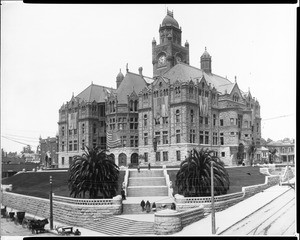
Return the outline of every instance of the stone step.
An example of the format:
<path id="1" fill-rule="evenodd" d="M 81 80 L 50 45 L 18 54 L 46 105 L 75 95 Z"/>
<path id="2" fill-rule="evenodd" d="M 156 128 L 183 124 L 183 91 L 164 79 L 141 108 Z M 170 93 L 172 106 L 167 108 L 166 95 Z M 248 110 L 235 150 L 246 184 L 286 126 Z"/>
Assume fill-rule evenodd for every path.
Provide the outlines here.
<path id="1" fill-rule="evenodd" d="M 132 187 L 133 186 L 164 186 L 166 185 L 166 181 L 164 177 L 130 177 L 128 182 L 128 186 Z"/>
<path id="2" fill-rule="evenodd" d="M 116 216 L 111 216 L 113 217 L 108 217 L 95 222 L 86 227 L 87 228 L 94 231 L 108 235 L 154 235 L 154 223 L 151 222 L 137 221 L 129 219 L 114 217 Z"/>
<path id="3" fill-rule="evenodd" d="M 152 196 L 168 196 L 168 187 L 166 186 L 141 186 L 135 187 L 135 186 L 133 187 L 127 187 L 127 196 L 130 197 L 135 197 Z"/>
<path id="4" fill-rule="evenodd" d="M 140 203 L 129 203 L 127 204 L 123 204 L 123 210 L 122 214 L 145 214 L 146 212 L 147 211 L 142 211 L 142 209 L 140 205 Z M 152 214 L 156 212 L 167 208 L 171 209 L 171 203 L 157 203 L 156 201 L 156 211 L 153 211 L 152 206 L 153 202 L 150 201 L 151 207 L 151 211 L 148 213 L 146 214 Z M 144 200 L 145 202 L 149 199 L 145 198 Z"/>
<path id="5" fill-rule="evenodd" d="M 129 175 L 130 179 L 132 177 L 164 177 L 164 175 L 163 170 L 140 170 L 140 172 L 139 172 L 136 170 L 131 170 L 130 172 L 129 170 Z"/>

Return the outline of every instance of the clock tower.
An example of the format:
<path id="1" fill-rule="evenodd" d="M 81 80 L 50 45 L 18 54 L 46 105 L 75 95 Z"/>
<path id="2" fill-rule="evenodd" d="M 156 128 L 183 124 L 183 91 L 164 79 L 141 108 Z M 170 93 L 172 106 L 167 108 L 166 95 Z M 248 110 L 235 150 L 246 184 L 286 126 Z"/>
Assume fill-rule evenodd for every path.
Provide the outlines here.
<path id="1" fill-rule="evenodd" d="M 189 45 L 186 41 L 185 46 L 181 46 L 181 32 L 182 34 L 181 28 L 178 23 L 173 16 L 173 12 L 167 10 L 167 14 L 159 28 L 160 41 L 158 46 L 154 38 L 152 44 L 152 53 L 153 73 L 153 77 L 160 76 L 163 74 L 175 65 L 180 62 L 184 63 L 189 64 Z"/>

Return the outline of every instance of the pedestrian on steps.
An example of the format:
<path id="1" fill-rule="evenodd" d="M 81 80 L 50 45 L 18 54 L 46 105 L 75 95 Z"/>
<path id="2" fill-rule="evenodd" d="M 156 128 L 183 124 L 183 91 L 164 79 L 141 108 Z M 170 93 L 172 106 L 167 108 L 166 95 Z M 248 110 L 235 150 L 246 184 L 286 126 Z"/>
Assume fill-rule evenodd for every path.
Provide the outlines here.
<path id="1" fill-rule="evenodd" d="M 176 210 L 176 206 L 174 202 L 171 204 L 171 208 L 172 210 Z"/>
<path id="2" fill-rule="evenodd" d="M 151 164 L 149 162 L 148 166 L 148 170 L 151 170 Z"/>
<path id="3" fill-rule="evenodd" d="M 140 172 L 140 165 L 138 163 L 137 168 L 138 172 Z"/>
<path id="4" fill-rule="evenodd" d="M 126 200 L 125 192 L 123 188 L 121 191 L 122 200 Z"/>
<path id="5" fill-rule="evenodd" d="M 142 206 L 142 211 L 146 210 L 145 209 L 145 201 L 143 199 L 140 204 L 141 208 Z"/>
<path id="6" fill-rule="evenodd" d="M 149 201 L 147 199 L 146 206 L 146 212 L 149 213 L 150 211 L 150 207 L 151 205 Z"/>
<path id="7" fill-rule="evenodd" d="M 152 207 L 152 211 L 156 211 L 156 206 L 155 202 L 153 202 Z"/>

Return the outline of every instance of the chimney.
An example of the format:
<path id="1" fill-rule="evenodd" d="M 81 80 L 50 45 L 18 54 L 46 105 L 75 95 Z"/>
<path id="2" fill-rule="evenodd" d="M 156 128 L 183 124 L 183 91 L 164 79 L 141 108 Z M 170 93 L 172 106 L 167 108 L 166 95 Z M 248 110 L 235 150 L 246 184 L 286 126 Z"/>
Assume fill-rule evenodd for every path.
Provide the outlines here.
<path id="1" fill-rule="evenodd" d="M 142 66 L 141 68 L 140 66 L 138 70 L 139 71 L 139 75 L 142 76 L 143 76 L 142 72 L 143 70 Z"/>

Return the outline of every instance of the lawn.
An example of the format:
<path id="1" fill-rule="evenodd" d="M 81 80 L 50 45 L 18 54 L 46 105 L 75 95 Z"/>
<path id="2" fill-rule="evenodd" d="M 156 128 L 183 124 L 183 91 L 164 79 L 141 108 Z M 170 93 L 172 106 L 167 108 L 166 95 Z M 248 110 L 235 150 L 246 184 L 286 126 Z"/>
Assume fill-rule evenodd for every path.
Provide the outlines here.
<path id="1" fill-rule="evenodd" d="M 2 180 L 2 184 L 13 184 L 13 192 L 21 194 L 27 195 L 44 198 L 49 198 L 50 186 L 49 180 L 52 175 L 52 189 L 54 194 L 56 195 L 68 197 L 70 192 L 68 188 L 68 172 L 58 172 L 52 171 L 54 172 L 30 172 L 18 174 L 8 178 Z M 119 174 L 118 186 L 119 186 L 118 190 L 118 194 L 120 194 L 121 189 L 125 174 L 125 171 L 120 171 Z"/>
<path id="2" fill-rule="evenodd" d="M 228 192 L 226 193 L 232 193 L 239 192 L 241 191 L 243 186 L 248 186 L 252 185 L 261 184 L 265 182 L 265 175 L 260 173 L 259 171 L 259 167 L 255 167 L 246 166 L 242 167 L 226 168 L 226 169 L 229 175 L 230 183 L 230 187 Z M 173 193 L 176 194 L 178 193 L 178 189 L 175 185 L 176 176 L 177 170 L 168 170 L 168 173 L 173 184 Z"/>
<path id="3" fill-rule="evenodd" d="M 13 184 L 13 192 L 21 194 L 44 198 L 49 198 L 50 187 L 49 180 L 51 174 L 53 181 L 52 188 L 55 195 L 64 196 L 69 197 L 69 190 L 67 184 L 68 176 L 68 172 L 30 172 L 18 174 L 8 178 L 2 180 L 2 184 Z M 237 167 L 233 168 L 227 168 L 228 173 L 230 178 L 230 188 L 228 193 L 233 193 L 241 191 L 243 186 L 248 186 L 252 185 L 261 184 L 265 182 L 265 176 L 259 172 L 259 167 Z M 172 182 L 173 182 L 174 194 L 178 193 L 178 189 L 175 185 L 175 182 L 177 170 L 167 169 L 168 173 Z M 123 180 L 124 182 L 125 171 L 120 171 L 118 184 L 119 188 L 117 193 L 120 194 Z"/>

